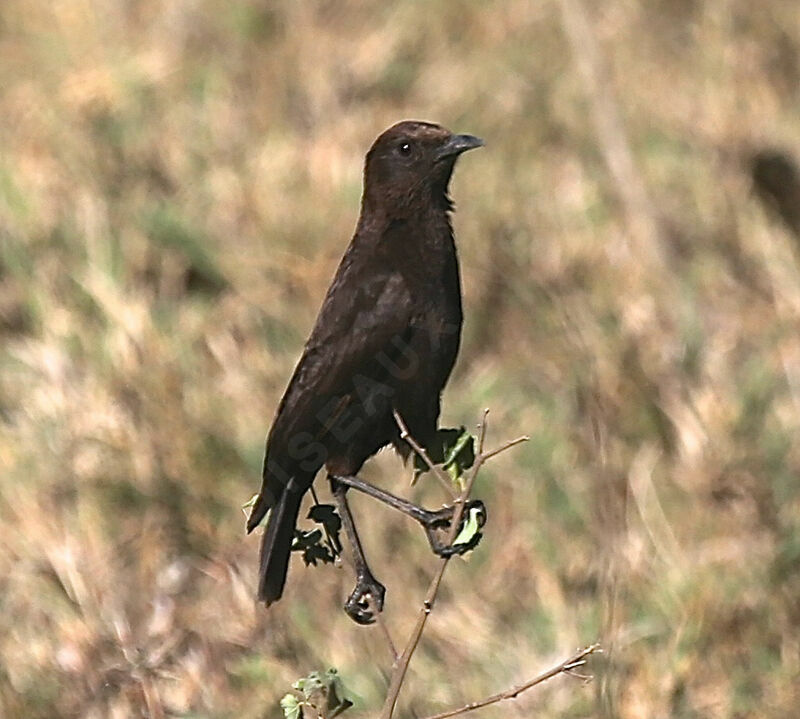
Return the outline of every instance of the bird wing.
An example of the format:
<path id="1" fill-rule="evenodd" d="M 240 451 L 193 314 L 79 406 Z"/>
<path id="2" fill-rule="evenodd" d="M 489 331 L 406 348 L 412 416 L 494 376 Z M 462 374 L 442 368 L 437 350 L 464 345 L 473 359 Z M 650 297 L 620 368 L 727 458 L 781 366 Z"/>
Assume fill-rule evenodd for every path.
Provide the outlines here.
<path id="1" fill-rule="evenodd" d="M 292 438 L 309 432 L 319 440 L 326 430 L 322 415 L 335 421 L 335 414 L 357 398 L 354 377 L 361 375 L 376 380 L 386 362 L 397 356 L 405 345 L 414 320 L 413 298 L 403 274 L 385 265 L 347 252 L 324 301 L 316 323 L 280 404 L 268 439 L 268 453 L 284 453 Z"/>
<path id="2" fill-rule="evenodd" d="M 320 447 L 332 425 L 352 401 L 362 399 L 353 378 L 364 376 L 372 380 L 373 389 L 379 383 L 381 366 L 378 358 L 391 359 L 397 356 L 396 345 L 402 348 L 414 322 L 413 297 L 406 278 L 378 253 L 371 253 L 352 243 L 342 260 L 326 296 L 314 327 L 279 405 L 268 437 L 263 469 L 262 489 L 248 519 L 248 532 L 256 527 L 269 509 L 279 503 L 285 491 L 304 492 L 325 460 L 324 444 Z"/>

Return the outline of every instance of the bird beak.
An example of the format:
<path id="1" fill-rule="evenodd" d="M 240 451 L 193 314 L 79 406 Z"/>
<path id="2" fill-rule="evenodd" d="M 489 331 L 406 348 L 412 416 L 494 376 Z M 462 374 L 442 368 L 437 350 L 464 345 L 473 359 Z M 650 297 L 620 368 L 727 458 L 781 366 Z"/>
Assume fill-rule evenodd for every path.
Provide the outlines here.
<path id="1" fill-rule="evenodd" d="M 452 135 L 439 150 L 436 156 L 436 161 L 451 157 L 456 156 L 466 151 L 480 147 L 484 145 L 483 140 L 471 135 L 462 134 L 458 135 Z"/>

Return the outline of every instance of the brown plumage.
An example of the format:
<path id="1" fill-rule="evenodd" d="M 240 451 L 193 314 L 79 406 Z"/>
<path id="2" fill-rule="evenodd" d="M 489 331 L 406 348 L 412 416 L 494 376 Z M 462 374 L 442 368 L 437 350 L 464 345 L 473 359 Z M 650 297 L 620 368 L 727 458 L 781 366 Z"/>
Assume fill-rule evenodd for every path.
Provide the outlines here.
<path id="1" fill-rule="evenodd" d="M 435 436 L 440 409 L 440 395 L 452 369 L 459 345 L 462 316 L 459 270 L 449 213 L 448 183 L 458 154 L 483 143 L 470 135 L 455 135 L 435 124 L 405 120 L 381 133 L 366 156 L 361 211 L 354 236 L 342 259 L 297 366 L 279 406 L 267 439 L 262 488 L 246 527 L 250 533 L 271 509 L 261 548 L 258 598 L 268 604 L 280 598 L 284 587 L 295 525 L 301 501 L 323 464 L 330 475 L 356 475 L 365 460 L 389 443 L 405 458 L 411 449 L 401 440 L 391 410 L 397 409 L 414 437 L 424 445 Z"/>

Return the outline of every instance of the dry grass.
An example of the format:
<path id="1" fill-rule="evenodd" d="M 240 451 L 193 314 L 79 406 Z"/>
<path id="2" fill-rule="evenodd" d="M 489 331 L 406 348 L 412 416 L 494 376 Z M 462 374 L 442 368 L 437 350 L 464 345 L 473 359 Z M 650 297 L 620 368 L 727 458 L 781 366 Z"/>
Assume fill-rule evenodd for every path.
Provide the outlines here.
<path id="1" fill-rule="evenodd" d="M 463 352 L 444 402 L 447 425 L 473 422 L 484 405 L 493 408 L 492 442 L 527 432 L 533 440 L 490 466 L 477 489 L 491 512 L 484 543 L 468 563 L 456 562 L 410 674 L 402 716 L 430 713 L 507 688 L 599 637 L 608 652 L 592 689 L 564 678 L 481 716 L 789 717 L 800 703 L 800 271 L 797 242 L 757 203 L 742 158 L 753 149 L 778 144 L 800 153 L 800 28 L 795 0 L 610 1 L 590 12 L 588 25 L 600 55 L 569 39 L 571 0 L 488 2 L 179 1 L 5 0 L 0 6 L 0 571 L 0 713 L 9 717 L 276 717 L 278 699 L 296 676 L 334 664 L 356 697 L 352 716 L 371 716 L 383 698 L 388 655 L 375 630 L 355 627 L 339 609 L 353 581 L 347 569 L 293 567 L 286 599 L 268 612 L 254 605 L 256 539 L 244 537 L 240 506 L 257 488 L 264 433 L 356 216 L 363 152 L 380 129 L 403 117 L 431 119 L 485 137 L 488 148 L 465 159 L 454 182 L 468 321 Z M 379 517 L 362 531 L 377 574 L 388 586 L 386 619 L 397 637 L 407 634 L 433 565 L 416 528 L 359 498 L 354 511 Z M 369 465 L 368 475 L 390 487 L 408 475 L 388 453 Z M 603 111 L 615 116 L 620 144 L 603 133 Z M 433 485 L 419 492 L 431 504 L 439 497 Z"/>

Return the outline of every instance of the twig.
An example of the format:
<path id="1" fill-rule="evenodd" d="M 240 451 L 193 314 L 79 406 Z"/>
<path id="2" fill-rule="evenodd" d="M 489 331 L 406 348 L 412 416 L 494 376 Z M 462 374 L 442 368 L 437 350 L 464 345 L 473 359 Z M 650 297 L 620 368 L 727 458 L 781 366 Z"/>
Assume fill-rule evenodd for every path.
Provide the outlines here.
<path id="1" fill-rule="evenodd" d="M 487 427 L 487 419 L 489 412 L 489 408 L 484 408 L 482 416 L 481 421 L 479 425 L 479 430 L 478 453 L 480 456 L 483 453 L 485 442 Z"/>
<path id="2" fill-rule="evenodd" d="M 440 565 L 429 586 L 416 624 L 402 653 L 393 666 L 392 677 L 385 701 L 379 719 L 391 719 L 412 657 L 419 643 L 432 610 L 450 557 L 446 557 L 440 560 Z M 452 545 L 458 533 L 465 509 L 479 471 L 486 460 L 528 438 L 520 438 L 504 445 L 490 453 L 484 454 L 488 410 L 484 410 L 478 440 L 478 452 L 466 482 L 464 489 L 456 500 L 453 518 L 448 537 L 448 544 Z M 416 449 L 415 445 L 405 429 L 399 416 L 395 411 L 395 418 L 401 428 L 401 433 L 405 431 L 406 435 L 405 439 Z"/>
<path id="3" fill-rule="evenodd" d="M 424 719 L 445 719 L 470 712 L 502 701 L 515 699 L 521 694 L 538 685 L 562 673 L 572 674 L 574 669 L 586 664 L 586 657 L 602 651 L 599 644 L 595 643 L 581 650 L 557 666 L 522 684 L 472 703 L 450 710 L 426 717 Z M 580 675 L 577 677 L 585 680 L 590 677 Z"/>
<path id="4" fill-rule="evenodd" d="M 420 640 L 437 595 L 449 558 L 441 559 L 440 565 L 427 591 L 419 617 L 405 648 L 393 666 L 391 680 L 385 701 L 380 715 L 380 719 L 391 719 L 412 656 Z"/>
<path id="5" fill-rule="evenodd" d="M 385 639 L 388 648 L 391 654 L 393 663 L 397 661 L 398 657 L 397 651 L 394 643 L 392 639 L 387 625 L 380 610 L 374 605 L 374 598 L 370 597 L 371 610 L 376 618 L 376 621 Z"/>
<path id="6" fill-rule="evenodd" d="M 410 434 L 406 424 L 397 410 L 393 408 L 393 415 L 400 430 L 400 438 L 406 441 L 412 448 L 423 460 L 438 479 L 448 495 L 451 499 L 455 499 L 456 494 L 453 489 L 451 480 L 441 467 L 435 464 L 425 450 Z"/>
<path id="7" fill-rule="evenodd" d="M 482 455 L 484 461 L 488 460 L 509 449 L 530 439 L 528 435 L 524 435 L 509 441 L 497 448 Z"/>

